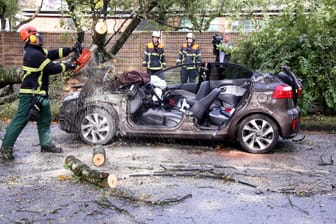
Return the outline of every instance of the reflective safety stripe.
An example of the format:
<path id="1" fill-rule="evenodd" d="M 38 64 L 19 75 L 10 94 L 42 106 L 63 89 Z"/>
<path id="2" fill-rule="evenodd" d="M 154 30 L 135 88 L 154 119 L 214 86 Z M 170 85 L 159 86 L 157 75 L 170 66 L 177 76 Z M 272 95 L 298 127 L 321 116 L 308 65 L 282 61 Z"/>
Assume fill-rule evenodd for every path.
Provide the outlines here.
<path id="1" fill-rule="evenodd" d="M 51 60 L 49 59 L 45 59 L 41 64 L 39 68 L 34 68 L 26 66 L 24 66 L 22 67 L 23 71 L 27 72 L 26 73 L 23 77 L 23 80 L 30 74 L 34 72 L 41 72 L 50 61 L 51 63 Z"/>
<path id="2" fill-rule="evenodd" d="M 44 54 L 45 52 L 46 58 L 48 55 L 48 50 L 44 48 L 43 49 Z"/>
<path id="3" fill-rule="evenodd" d="M 65 64 L 61 63 L 60 64 L 62 68 L 62 72 L 65 72 L 66 71 L 66 67 Z"/>
<path id="4" fill-rule="evenodd" d="M 43 73 L 43 69 L 47 66 L 47 64 L 51 62 L 51 60 L 49 59 L 45 59 L 38 68 L 34 68 L 26 66 L 23 66 L 22 68 L 25 73 L 22 80 L 23 80 L 27 77 L 33 73 L 38 73 L 37 86 L 35 90 L 31 89 L 20 88 L 19 93 L 33 94 L 34 91 L 34 94 L 45 95 L 46 95 L 46 91 L 45 90 L 41 90 Z"/>
<path id="5" fill-rule="evenodd" d="M 20 88 L 19 91 L 19 93 L 26 94 L 33 94 L 34 91 L 34 94 L 41 95 L 46 95 L 46 91 L 44 90 L 37 90 L 33 91 L 33 89 L 26 89 Z"/>
<path id="6" fill-rule="evenodd" d="M 146 53 L 148 56 L 147 68 L 153 70 L 160 70 L 164 68 L 162 67 L 166 64 L 161 61 L 163 56 L 164 56 L 164 54 L 152 53 L 150 53 L 146 52 Z M 159 61 L 160 66 L 158 67 L 152 67 L 151 64 L 152 63 L 151 56 L 157 56 L 160 58 L 158 59 Z M 146 64 L 146 61 L 142 62 L 145 64 Z"/>
<path id="7" fill-rule="evenodd" d="M 157 53 L 152 52 L 154 53 L 150 53 L 147 55 L 160 56 L 160 55 L 161 54 Z"/>
<path id="8" fill-rule="evenodd" d="M 59 58 L 62 58 L 63 56 L 63 49 L 61 48 L 58 49 Z"/>
<path id="9" fill-rule="evenodd" d="M 153 70 L 160 70 L 164 67 L 160 66 L 162 67 L 148 67 L 148 69 Z"/>

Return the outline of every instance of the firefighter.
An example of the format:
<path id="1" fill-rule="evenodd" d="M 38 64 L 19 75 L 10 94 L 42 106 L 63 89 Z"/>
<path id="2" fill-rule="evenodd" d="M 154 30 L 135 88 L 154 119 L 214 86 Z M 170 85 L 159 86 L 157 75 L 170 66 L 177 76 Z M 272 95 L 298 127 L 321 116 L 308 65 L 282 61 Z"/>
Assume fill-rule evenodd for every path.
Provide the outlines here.
<path id="1" fill-rule="evenodd" d="M 177 65 L 182 64 L 186 64 L 186 65 L 182 67 L 181 74 L 181 83 L 194 83 L 197 74 L 196 67 L 195 65 L 190 65 L 193 63 L 201 63 L 202 61 L 201 55 L 200 48 L 198 44 L 195 44 L 195 38 L 193 33 L 188 33 L 186 37 L 186 43 L 183 44 L 179 52 L 176 62 Z"/>
<path id="2" fill-rule="evenodd" d="M 48 96 L 49 76 L 54 74 L 58 74 L 66 71 L 75 69 L 78 66 L 74 63 L 55 63 L 51 61 L 67 56 L 75 50 L 72 48 L 62 48 L 51 50 L 43 49 L 43 40 L 41 35 L 34 26 L 25 26 L 19 30 L 21 39 L 24 43 L 23 65 L 22 69 L 24 72 L 21 85 L 19 91 L 19 104 L 15 115 L 8 127 L 1 146 L 1 153 L 4 159 L 10 160 L 14 160 L 13 148 L 16 141 L 21 132 L 29 120 L 35 120 L 37 124 L 41 152 L 60 153 L 64 150 L 63 149 L 54 145 L 51 138 L 50 129 L 51 119 L 50 104 Z"/>
<path id="3" fill-rule="evenodd" d="M 145 66 L 148 74 L 153 75 L 158 72 L 162 70 L 166 65 L 166 63 L 164 51 L 164 46 L 160 41 L 161 36 L 159 31 L 153 31 L 152 34 L 152 41 L 148 43 L 145 49 L 143 56 L 143 60 L 142 64 L 144 68 Z M 163 79 L 163 78 L 164 77 L 160 76 L 159 77 Z"/>

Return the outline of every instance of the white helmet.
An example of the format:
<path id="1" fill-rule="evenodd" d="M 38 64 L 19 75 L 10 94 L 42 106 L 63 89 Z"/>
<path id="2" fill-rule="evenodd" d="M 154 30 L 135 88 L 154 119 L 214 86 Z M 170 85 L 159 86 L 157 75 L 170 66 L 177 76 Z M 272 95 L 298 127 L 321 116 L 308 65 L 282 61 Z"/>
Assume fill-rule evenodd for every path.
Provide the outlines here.
<path id="1" fill-rule="evenodd" d="M 187 40 L 189 38 L 195 40 L 194 34 L 192 33 L 188 33 L 186 37 Z"/>
<path id="2" fill-rule="evenodd" d="M 152 37 L 155 37 L 160 38 L 161 36 L 160 31 L 153 31 L 152 33 Z"/>

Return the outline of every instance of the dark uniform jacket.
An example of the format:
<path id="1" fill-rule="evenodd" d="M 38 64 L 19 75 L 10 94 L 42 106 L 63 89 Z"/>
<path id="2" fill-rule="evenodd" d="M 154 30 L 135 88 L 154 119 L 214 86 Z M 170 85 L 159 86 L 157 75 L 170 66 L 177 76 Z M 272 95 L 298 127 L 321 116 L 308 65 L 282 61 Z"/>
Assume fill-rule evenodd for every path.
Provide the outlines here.
<path id="1" fill-rule="evenodd" d="M 188 45 L 187 43 L 184 43 L 181 48 L 178 55 L 176 62 L 178 64 L 189 64 L 198 62 L 202 62 L 201 54 L 200 50 L 199 45 L 195 44 Z M 193 66 L 187 66 L 187 69 L 191 69 L 196 68 Z"/>
<path id="2" fill-rule="evenodd" d="M 152 43 L 154 42 L 149 42 L 151 43 L 148 43 L 146 48 L 144 52 L 143 59 L 143 66 L 147 67 L 147 69 L 154 70 L 162 70 L 166 65 L 166 63 L 164 51 L 164 45 L 161 43 L 160 43 L 156 46 Z"/>
<path id="3" fill-rule="evenodd" d="M 25 94 L 34 94 L 46 96 L 48 95 L 49 77 L 50 75 L 64 72 L 69 69 L 67 64 L 63 63 L 55 63 L 51 61 L 57 59 L 67 56 L 71 53 L 71 48 L 62 48 L 51 50 L 44 49 L 44 48 L 27 43 L 24 48 L 23 69 L 24 73 L 22 83 L 19 92 Z"/>

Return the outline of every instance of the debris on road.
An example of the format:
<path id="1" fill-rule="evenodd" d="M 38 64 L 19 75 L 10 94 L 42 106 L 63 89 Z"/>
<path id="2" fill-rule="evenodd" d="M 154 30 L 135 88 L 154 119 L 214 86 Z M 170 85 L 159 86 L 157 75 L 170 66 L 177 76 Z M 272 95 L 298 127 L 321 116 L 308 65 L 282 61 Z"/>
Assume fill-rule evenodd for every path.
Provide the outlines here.
<path id="1" fill-rule="evenodd" d="M 106 158 L 106 153 L 104 148 L 102 147 L 104 146 L 99 145 L 95 147 L 94 146 L 92 160 L 93 165 L 97 166 L 98 167 L 102 166 L 103 165 L 104 165 Z"/>
<path id="2" fill-rule="evenodd" d="M 115 188 L 117 185 L 117 179 L 116 175 L 107 173 L 92 169 L 87 165 L 82 162 L 78 159 L 73 156 L 69 155 L 71 156 L 67 156 L 65 160 L 65 164 L 66 168 L 68 168 L 77 176 L 84 180 L 101 187 L 106 187 Z"/>

